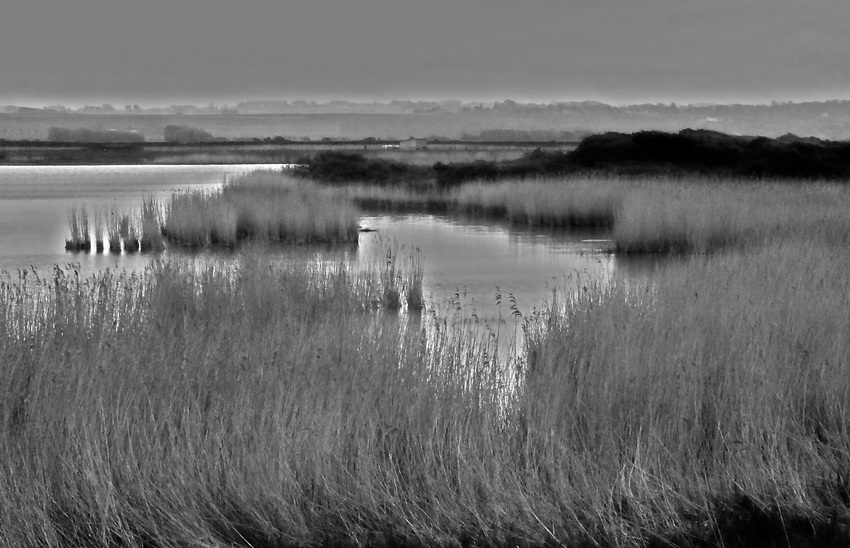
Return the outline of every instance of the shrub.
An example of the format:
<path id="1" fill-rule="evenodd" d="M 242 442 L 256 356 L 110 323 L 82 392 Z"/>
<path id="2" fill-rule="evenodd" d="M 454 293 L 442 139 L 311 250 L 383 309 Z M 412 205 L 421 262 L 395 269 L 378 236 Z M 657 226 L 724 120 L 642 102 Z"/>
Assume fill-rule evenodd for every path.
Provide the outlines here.
<path id="1" fill-rule="evenodd" d="M 217 139 L 211 134 L 203 129 L 187 126 L 167 125 L 164 130 L 164 138 L 165 142 L 174 143 L 197 143 L 212 142 Z"/>

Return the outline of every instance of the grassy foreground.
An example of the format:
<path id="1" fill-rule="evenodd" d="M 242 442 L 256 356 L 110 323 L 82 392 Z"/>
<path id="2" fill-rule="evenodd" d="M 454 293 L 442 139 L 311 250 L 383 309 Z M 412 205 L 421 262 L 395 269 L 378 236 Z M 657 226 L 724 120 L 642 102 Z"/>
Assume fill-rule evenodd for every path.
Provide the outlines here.
<path id="1" fill-rule="evenodd" d="M 81 281 L 72 270 L 39 278 L 30 273 L 0 282 L 0 479 L 0 544 L 14 546 L 552 545 L 585 546 L 664 545 L 823 544 L 848 540 L 850 440 L 850 258 L 827 245 L 789 242 L 754 252 L 695 257 L 664 272 L 651 288 L 620 281 L 561 290 L 549 312 L 527 320 L 528 355 L 505 369 L 494 357 L 498 344 L 434 315 L 384 313 L 387 275 L 378 268 L 358 273 L 342 265 L 302 261 L 274 264 L 247 255 L 235 264 L 160 263 L 140 275 L 103 274 Z"/>

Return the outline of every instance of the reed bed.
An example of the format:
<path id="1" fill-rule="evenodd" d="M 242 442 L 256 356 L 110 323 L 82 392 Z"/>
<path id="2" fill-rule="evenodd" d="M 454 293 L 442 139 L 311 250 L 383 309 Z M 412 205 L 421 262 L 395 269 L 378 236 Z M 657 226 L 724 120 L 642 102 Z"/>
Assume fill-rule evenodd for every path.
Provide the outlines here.
<path id="1" fill-rule="evenodd" d="M 627 193 L 614 223 L 612 236 L 617 250 L 622 252 L 707 253 L 730 247 L 758 247 L 764 244 L 798 240 L 826 242 L 843 247 L 850 243 L 850 187 L 844 184 L 826 183 L 778 183 L 747 181 L 725 182 L 713 180 L 675 181 L 660 179 L 643 182 Z"/>
<path id="2" fill-rule="evenodd" d="M 588 514 L 610 526 L 606 534 L 669 539 L 676 545 L 777 546 L 781 545 L 836 546 L 848 543 L 850 425 L 850 259 L 827 244 L 794 242 L 709 257 L 696 257 L 667 271 L 650 285 L 618 281 L 605 285 L 590 285 L 564 295 L 554 313 L 530 331 L 522 404 L 517 411 L 526 453 L 534 463 L 534 484 L 555 501 L 576 497 L 597 510 Z"/>
<path id="3" fill-rule="evenodd" d="M 7 391 L 0 403 L 0 544 L 17 546 L 499 545 L 732 545 L 802 539 L 847 541 L 850 449 L 850 339 L 850 259 L 827 244 L 792 242 L 758 250 L 693 257 L 648 285 L 616 281 L 560 289 L 549 310 L 526 319 L 527 351 L 511 368 L 498 361 L 495 333 L 474 334 L 430 309 L 420 318 L 386 313 L 386 271 L 395 282 L 408 278 L 399 252 L 392 266 L 355 271 L 343 264 L 296 261 L 277 263 L 249 254 L 234 262 L 158 262 L 140 275 L 101 274 L 83 280 L 72 269 L 41 276 L 23 271 L 0 282 L 0 383 Z"/>
<path id="4" fill-rule="evenodd" d="M 512 221 L 536 225 L 583 227 L 609 227 L 614 223 L 617 212 L 621 207 L 627 187 L 624 181 L 591 177 L 587 178 L 522 180 L 493 183 L 468 183 L 451 192 L 451 199 L 455 207 L 463 211 L 500 216 Z"/>
<path id="5" fill-rule="evenodd" d="M 344 243 L 357 242 L 357 230 L 358 212 L 350 203 L 332 189 L 321 188 L 314 183 L 289 177 L 279 172 L 257 171 L 226 182 L 220 190 L 179 192 L 173 195 L 166 209 L 164 223 L 164 232 L 169 240 L 182 245 L 193 246 L 222 245 L 231 247 L 244 240 L 258 240 L 288 243 L 331 242 Z"/>
<path id="6" fill-rule="evenodd" d="M 525 224 L 609 228 L 615 251 L 623 253 L 709 253 L 728 248 L 748 248 L 785 241 L 814 240 L 840 246 L 850 246 L 850 187 L 842 182 L 775 182 L 745 179 L 681 178 L 660 177 L 634 178 L 593 176 L 555 179 L 528 179 L 467 183 L 446 193 L 354 186 L 348 195 L 359 204 L 393 211 L 468 212 Z"/>

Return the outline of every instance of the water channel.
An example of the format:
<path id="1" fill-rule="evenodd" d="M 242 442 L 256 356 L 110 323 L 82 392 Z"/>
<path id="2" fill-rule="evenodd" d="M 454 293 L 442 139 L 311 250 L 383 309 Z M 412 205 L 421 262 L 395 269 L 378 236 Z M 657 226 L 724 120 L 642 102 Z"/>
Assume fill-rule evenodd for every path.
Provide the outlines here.
<path id="1" fill-rule="evenodd" d="M 445 306 L 462 305 L 466 311 L 487 318 L 509 315 L 513 300 L 524 315 L 542 304 L 554 288 L 608 277 L 616 271 L 631 268 L 605 251 L 604 235 L 534 227 L 477 219 L 428 215 L 363 214 L 360 225 L 375 232 L 361 232 L 357 255 L 361 260 L 373 254 L 378 246 L 391 242 L 404 254 L 418 248 L 424 267 L 423 293 L 434 303 Z M 14 272 L 18 269 L 34 267 L 45 273 L 57 265 L 77 264 L 85 274 L 108 268 L 142 270 L 154 255 L 124 254 L 73 253 L 64 251 L 64 241 L 68 234 L 69 207 L 84 207 L 90 210 L 137 209 L 145 196 L 164 198 L 177 189 L 213 188 L 227 178 L 255 169 L 281 169 L 280 165 L 147 165 L 143 166 L 100 166 L 0 167 L 0 271 Z M 166 250 L 165 257 L 182 252 Z"/>

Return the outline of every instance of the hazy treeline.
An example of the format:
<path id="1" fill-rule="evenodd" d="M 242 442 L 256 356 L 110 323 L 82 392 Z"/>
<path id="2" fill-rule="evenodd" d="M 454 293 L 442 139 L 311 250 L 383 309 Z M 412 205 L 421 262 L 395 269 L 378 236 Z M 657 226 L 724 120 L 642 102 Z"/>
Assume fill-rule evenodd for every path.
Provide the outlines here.
<path id="1" fill-rule="evenodd" d="M 48 140 L 55 142 L 74 142 L 97 143 L 121 143 L 142 142 L 146 141 L 144 135 L 133 131 L 122 131 L 111 129 L 104 130 L 100 129 L 78 128 L 69 128 L 53 126 L 48 129 Z"/>

